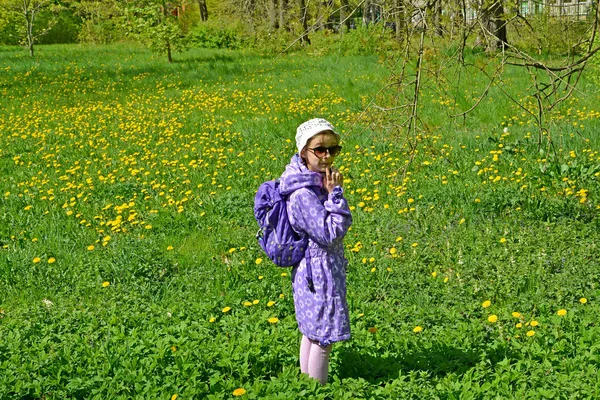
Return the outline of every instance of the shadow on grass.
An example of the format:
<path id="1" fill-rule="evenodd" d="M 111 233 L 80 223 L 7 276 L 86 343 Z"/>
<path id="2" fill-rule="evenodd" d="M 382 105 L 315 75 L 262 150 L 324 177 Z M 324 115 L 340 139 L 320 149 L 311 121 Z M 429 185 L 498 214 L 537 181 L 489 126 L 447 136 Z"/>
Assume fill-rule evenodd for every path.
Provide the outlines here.
<path id="1" fill-rule="evenodd" d="M 466 350 L 435 342 L 431 347 L 408 350 L 405 354 L 397 355 L 388 354 L 379 356 L 370 354 L 360 352 L 360 349 L 352 348 L 343 348 L 338 350 L 338 375 L 339 379 L 350 378 L 361 378 L 371 383 L 382 383 L 397 378 L 400 373 L 407 374 L 411 372 L 420 371 L 427 373 L 430 377 L 441 377 L 450 374 L 462 375 L 472 368 L 482 359 L 486 359 L 493 365 L 507 357 L 511 358 L 510 351 L 505 347 L 500 347 L 484 353 L 483 349 Z"/>

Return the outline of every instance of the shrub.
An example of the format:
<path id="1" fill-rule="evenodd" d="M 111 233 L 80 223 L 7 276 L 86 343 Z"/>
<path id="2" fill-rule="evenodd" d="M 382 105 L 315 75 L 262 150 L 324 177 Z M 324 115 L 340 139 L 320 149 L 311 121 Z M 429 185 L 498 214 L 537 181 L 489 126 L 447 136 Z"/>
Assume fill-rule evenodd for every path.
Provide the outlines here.
<path id="1" fill-rule="evenodd" d="M 188 42 L 190 46 L 214 49 L 240 49 L 245 41 L 242 33 L 234 27 L 222 27 L 224 26 L 214 24 L 209 21 L 209 22 L 199 24 L 191 29 L 187 37 Z"/>

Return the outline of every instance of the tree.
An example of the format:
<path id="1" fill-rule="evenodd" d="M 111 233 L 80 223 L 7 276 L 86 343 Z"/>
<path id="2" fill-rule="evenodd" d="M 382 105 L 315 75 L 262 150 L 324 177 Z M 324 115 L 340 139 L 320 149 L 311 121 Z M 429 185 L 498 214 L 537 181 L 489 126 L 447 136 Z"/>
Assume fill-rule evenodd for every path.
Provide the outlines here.
<path id="1" fill-rule="evenodd" d="M 139 1 L 129 0 L 126 4 L 125 17 L 125 21 L 130 33 L 146 44 L 152 50 L 156 52 L 166 54 L 169 62 L 173 63 L 172 52 L 184 48 L 183 33 L 177 22 L 177 9 L 182 5 L 177 2 L 168 2 L 165 0 L 145 0 Z"/>
<path id="2" fill-rule="evenodd" d="M 308 36 L 308 23 L 309 17 L 308 12 L 308 8 L 305 0 L 298 0 L 298 3 L 300 11 L 300 19 L 303 32 L 301 33 L 300 40 L 301 43 L 310 45 L 311 44 L 310 40 Z"/>
<path id="3" fill-rule="evenodd" d="M 199 8 L 200 20 L 204 22 L 208 20 L 208 12 L 206 2 L 206 0 L 197 0 L 198 6 Z"/>
<path id="4" fill-rule="evenodd" d="M 52 20 L 47 26 L 40 30 L 35 30 L 36 17 L 38 17 L 39 13 L 52 8 L 53 4 L 50 0 L 10 0 L 0 3 L 7 12 L 19 15 L 22 23 L 21 28 L 22 34 L 24 37 L 22 41 L 26 43 L 31 57 L 34 57 L 34 45 L 39 37 L 48 32 L 52 28 L 53 22 Z"/>

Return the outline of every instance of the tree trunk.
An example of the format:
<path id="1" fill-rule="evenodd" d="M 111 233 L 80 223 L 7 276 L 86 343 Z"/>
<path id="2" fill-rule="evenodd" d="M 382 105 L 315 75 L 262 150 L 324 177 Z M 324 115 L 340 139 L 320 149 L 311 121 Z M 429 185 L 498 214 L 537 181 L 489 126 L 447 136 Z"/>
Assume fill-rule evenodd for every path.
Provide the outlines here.
<path id="1" fill-rule="evenodd" d="M 442 18 L 442 5 L 441 0 L 434 0 L 433 8 L 432 11 L 433 25 L 435 32 L 438 36 L 443 37 L 444 35 L 441 18 Z"/>
<path id="2" fill-rule="evenodd" d="M 301 35 L 300 41 L 303 45 L 306 44 L 310 45 L 311 44 L 310 40 L 308 36 L 308 20 L 309 18 L 308 13 L 308 9 L 306 5 L 306 1 L 304 0 L 298 0 L 299 4 L 302 27 L 303 31 Z"/>
<path id="3" fill-rule="evenodd" d="M 278 0 L 279 23 L 279 29 L 284 29 L 286 26 L 286 18 L 287 0 Z"/>
<path id="4" fill-rule="evenodd" d="M 495 0 L 489 5 L 482 9 L 480 13 L 482 25 L 484 30 L 476 40 L 475 46 L 485 46 L 487 51 L 492 51 L 505 48 L 508 43 L 507 36 L 503 0 Z"/>
<path id="5" fill-rule="evenodd" d="M 334 12 L 335 8 L 334 0 L 327 0 L 325 4 L 326 4 L 328 15 L 326 27 L 330 30 L 335 30 L 336 21 Z"/>
<path id="6" fill-rule="evenodd" d="M 208 13 L 207 9 L 206 0 L 197 0 L 198 5 L 199 7 L 200 19 L 203 23 L 204 22 L 208 20 Z"/>
<path id="7" fill-rule="evenodd" d="M 396 0 L 395 3 L 396 7 L 394 12 L 395 30 L 395 36 L 397 41 L 400 42 L 402 39 L 402 35 L 404 28 L 404 7 L 403 0 Z"/>
<path id="8" fill-rule="evenodd" d="M 269 0 L 267 3 L 267 11 L 269 19 L 269 27 L 271 31 L 274 31 L 277 27 L 277 13 L 276 0 Z"/>
<path id="9" fill-rule="evenodd" d="M 348 0 L 341 0 L 340 15 L 340 31 L 343 35 L 344 30 L 343 27 L 347 30 L 351 29 L 350 28 L 350 13 L 351 11 L 348 2 Z"/>

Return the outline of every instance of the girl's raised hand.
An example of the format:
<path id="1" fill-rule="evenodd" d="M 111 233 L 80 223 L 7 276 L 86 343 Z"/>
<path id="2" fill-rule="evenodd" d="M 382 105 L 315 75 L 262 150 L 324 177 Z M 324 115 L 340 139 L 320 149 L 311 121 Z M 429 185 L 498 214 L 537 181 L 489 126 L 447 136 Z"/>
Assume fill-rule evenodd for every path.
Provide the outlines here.
<path id="1" fill-rule="evenodd" d="M 326 170 L 325 175 L 323 179 L 324 186 L 328 192 L 328 193 L 332 193 L 335 186 L 343 187 L 343 177 L 341 173 L 336 169 L 332 167 L 327 167 Z"/>

